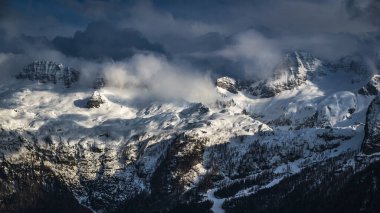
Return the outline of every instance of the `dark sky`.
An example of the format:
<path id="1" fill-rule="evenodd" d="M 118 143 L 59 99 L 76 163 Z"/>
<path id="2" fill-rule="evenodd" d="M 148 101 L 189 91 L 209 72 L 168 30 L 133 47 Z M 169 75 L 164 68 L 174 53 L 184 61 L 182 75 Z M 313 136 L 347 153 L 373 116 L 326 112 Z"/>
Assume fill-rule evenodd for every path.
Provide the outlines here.
<path id="1" fill-rule="evenodd" d="M 206 70 L 223 74 L 242 75 L 265 73 L 284 52 L 298 50 L 307 51 L 323 59 L 334 60 L 347 55 L 360 54 L 369 58 L 374 57 L 379 52 L 380 28 L 380 1 L 376 0 L 228 0 L 158 0 L 154 1 L 143 0 L 21 0 L 0 0 L 0 53 L 5 54 L 25 54 L 43 57 L 42 50 L 54 51 L 65 56 L 71 60 L 102 61 L 106 60 L 123 61 L 137 54 L 152 54 L 164 57 L 171 61 L 175 61 L 197 67 L 202 70 Z"/>

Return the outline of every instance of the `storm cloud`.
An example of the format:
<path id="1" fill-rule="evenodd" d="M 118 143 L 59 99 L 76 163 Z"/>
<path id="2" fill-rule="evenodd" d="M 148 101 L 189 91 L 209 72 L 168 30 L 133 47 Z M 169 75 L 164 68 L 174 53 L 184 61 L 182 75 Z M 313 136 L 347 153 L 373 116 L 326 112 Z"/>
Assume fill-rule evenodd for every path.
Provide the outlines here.
<path id="1" fill-rule="evenodd" d="M 367 21 L 373 24 L 379 28 L 380 28 L 380 12 L 379 14 L 380 8 L 380 2 L 376 0 L 364 0 L 360 1 L 356 0 L 347 0 L 346 3 L 346 7 L 348 12 L 353 19 L 362 19 L 363 21 Z"/>
<path id="2" fill-rule="evenodd" d="M 149 52 L 153 52 L 161 54 L 165 53 L 161 45 L 152 43 L 145 38 L 141 33 L 133 29 L 126 28 L 124 29 L 118 29 L 105 22 L 91 22 L 84 31 L 77 31 L 72 38 L 58 36 L 52 40 L 52 42 L 55 48 L 65 54 L 72 57 L 81 57 L 87 59 L 100 59 L 109 58 L 115 60 L 120 60 L 131 57 L 138 53 Z"/>
<path id="3" fill-rule="evenodd" d="M 128 61 L 138 55 L 154 55 L 172 64 L 187 66 L 191 65 L 192 69 L 182 69 L 192 74 L 204 73 L 213 77 L 224 75 L 243 78 L 265 78 L 271 75 L 271 71 L 286 52 L 299 50 L 309 52 L 320 58 L 333 61 L 349 55 L 360 54 L 371 59 L 378 56 L 380 39 L 379 2 L 375 0 L 293 0 L 285 1 L 277 0 L 257 1 L 239 0 L 235 1 L 223 0 L 196 0 L 187 2 L 171 0 L 132 0 L 128 1 L 108 0 L 43 0 L 38 2 L 29 0 L 16 0 L 14 1 L 2 1 L 0 8 L 1 13 L 0 20 L 0 49 L 3 53 L 26 54 L 31 57 L 44 57 L 43 52 L 54 52 L 61 60 L 87 64 L 95 61 L 101 63 Z"/>

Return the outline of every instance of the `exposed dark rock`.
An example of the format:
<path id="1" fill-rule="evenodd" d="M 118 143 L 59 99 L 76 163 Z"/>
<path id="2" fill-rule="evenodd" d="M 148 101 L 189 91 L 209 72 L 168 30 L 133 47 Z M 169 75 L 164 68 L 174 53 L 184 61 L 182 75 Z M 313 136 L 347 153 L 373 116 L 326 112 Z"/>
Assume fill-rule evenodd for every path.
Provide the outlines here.
<path id="1" fill-rule="evenodd" d="M 221 77 L 216 80 L 216 86 L 224 89 L 230 92 L 230 93 L 237 94 L 238 92 L 236 82 L 237 81 L 232 78 L 228 77 Z"/>
<path id="2" fill-rule="evenodd" d="M 298 125 L 294 128 L 297 130 L 305 128 L 311 128 L 315 126 L 317 122 L 318 118 L 318 112 L 319 111 L 315 112 L 312 116 L 305 118 L 303 122 L 302 122 Z"/>
<path id="3" fill-rule="evenodd" d="M 11 164 L 4 161 L 0 161 L 0 212 L 83 212 L 91 212 L 89 209 L 79 204 L 72 193 L 52 171 L 40 162 L 26 162 L 22 164 Z"/>
<path id="4" fill-rule="evenodd" d="M 277 213 L 312 212 L 316 213 L 329 212 L 380 212 L 380 206 L 378 201 L 380 197 L 380 188 L 378 182 L 380 175 L 380 162 L 375 162 L 360 172 L 355 171 L 356 167 L 349 167 L 343 170 L 338 164 L 344 162 L 344 157 L 340 157 L 329 160 L 322 164 L 317 164 L 303 170 L 298 174 L 285 178 L 277 185 L 273 187 L 263 189 L 252 195 L 229 199 L 223 204 L 223 208 L 229 213 L 236 212 L 242 213 L 247 212 L 260 212 L 264 213 L 269 212 Z"/>
<path id="5" fill-rule="evenodd" d="M 365 133 L 364 141 L 363 142 L 362 147 L 362 151 L 366 154 L 370 154 L 378 152 L 380 152 L 380 96 L 377 96 L 371 103 L 368 108 L 366 116 Z"/>
<path id="6" fill-rule="evenodd" d="M 61 64 L 56 63 L 51 61 L 34 61 L 33 63 L 26 66 L 16 77 L 20 79 L 28 79 L 34 81 L 38 81 L 44 83 L 52 83 L 56 84 L 59 83 L 64 85 L 69 88 L 74 82 L 78 81 L 80 72 L 70 67 L 66 67 Z"/>
<path id="7" fill-rule="evenodd" d="M 189 107 L 183 110 L 179 113 L 180 117 L 197 116 L 203 115 L 204 114 L 208 112 L 209 112 L 209 108 L 204 105 L 201 103 L 195 103 L 197 104 L 193 104 Z"/>
<path id="8" fill-rule="evenodd" d="M 127 208 L 123 207 L 119 210 L 124 213 L 126 209 L 131 210 L 127 212 L 209 212 L 208 209 L 212 206 L 209 201 L 195 201 L 198 193 L 194 191 L 189 194 L 184 193 L 188 187 L 192 184 L 193 178 L 196 173 L 196 165 L 202 162 L 203 155 L 205 150 L 205 145 L 209 139 L 205 138 L 199 138 L 193 135 L 186 135 L 185 133 L 181 133 L 178 137 L 173 140 L 170 145 L 158 168 L 154 172 L 150 185 L 151 185 L 151 194 L 133 201 L 134 206 L 127 205 Z"/>
<path id="9" fill-rule="evenodd" d="M 286 90 L 290 90 L 304 84 L 308 78 L 308 76 L 312 74 L 312 72 L 316 70 L 320 64 L 320 61 L 309 54 L 305 53 L 296 52 L 292 52 L 287 54 L 283 59 L 281 63 L 276 67 L 274 71 L 274 75 L 269 79 L 257 82 L 248 87 L 247 90 L 250 94 L 264 98 L 272 97 L 281 92 Z"/>
<path id="10" fill-rule="evenodd" d="M 353 114 L 356 110 L 355 108 L 352 108 L 348 109 L 349 114 Z"/>
<path id="11" fill-rule="evenodd" d="M 371 79 L 371 81 L 367 83 L 367 85 L 363 87 L 358 90 L 358 93 L 362 95 L 378 95 L 380 90 L 380 75 L 374 75 Z"/>
<path id="12" fill-rule="evenodd" d="M 216 105 L 220 108 L 226 108 L 234 106 L 236 106 L 236 104 L 234 100 L 235 99 L 231 99 L 229 100 L 218 100 L 216 101 Z"/>
<path id="13" fill-rule="evenodd" d="M 93 95 L 90 97 L 87 103 L 87 108 L 99 108 L 101 104 L 105 103 L 104 99 L 102 97 L 98 91 L 94 91 Z"/>

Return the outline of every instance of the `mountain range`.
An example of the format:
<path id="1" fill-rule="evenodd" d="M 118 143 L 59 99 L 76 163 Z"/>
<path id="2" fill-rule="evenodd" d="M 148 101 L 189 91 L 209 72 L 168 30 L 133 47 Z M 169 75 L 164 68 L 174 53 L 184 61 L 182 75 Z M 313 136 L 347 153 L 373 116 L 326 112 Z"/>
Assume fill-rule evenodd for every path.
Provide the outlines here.
<path id="1" fill-rule="evenodd" d="M 325 61 L 305 52 L 288 52 L 275 68 L 272 75 L 265 79 L 235 79 L 226 75 L 215 80 L 214 90 L 218 93 L 217 100 L 210 103 L 194 103 L 183 99 L 169 100 L 156 100 L 142 104 L 134 104 L 123 91 L 108 84 L 102 75 L 98 76 L 91 86 L 81 85 L 81 72 L 58 63 L 47 61 L 36 61 L 27 66 L 12 80 L 0 86 L 0 211 L 11 212 L 26 212 L 44 210 L 84 212 L 308 212 L 380 212 L 379 198 L 380 154 L 380 77 L 366 62 L 364 58 L 354 55 L 335 61 Z"/>

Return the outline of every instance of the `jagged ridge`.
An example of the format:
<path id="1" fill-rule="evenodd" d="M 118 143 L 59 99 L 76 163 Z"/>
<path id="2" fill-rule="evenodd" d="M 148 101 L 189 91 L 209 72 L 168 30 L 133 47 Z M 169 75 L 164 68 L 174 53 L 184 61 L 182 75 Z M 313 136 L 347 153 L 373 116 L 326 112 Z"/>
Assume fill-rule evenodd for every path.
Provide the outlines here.
<path id="1" fill-rule="evenodd" d="M 76 70 L 70 67 L 66 67 L 61 64 L 56 63 L 51 61 L 34 61 L 33 63 L 26 66 L 17 76 L 17 78 L 24 79 L 28 79 L 33 81 L 36 80 L 43 83 L 47 83 L 50 82 L 55 84 L 60 83 L 66 86 L 66 87 L 70 87 L 74 82 L 78 81 L 79 77 L 79 71 Z"/>

